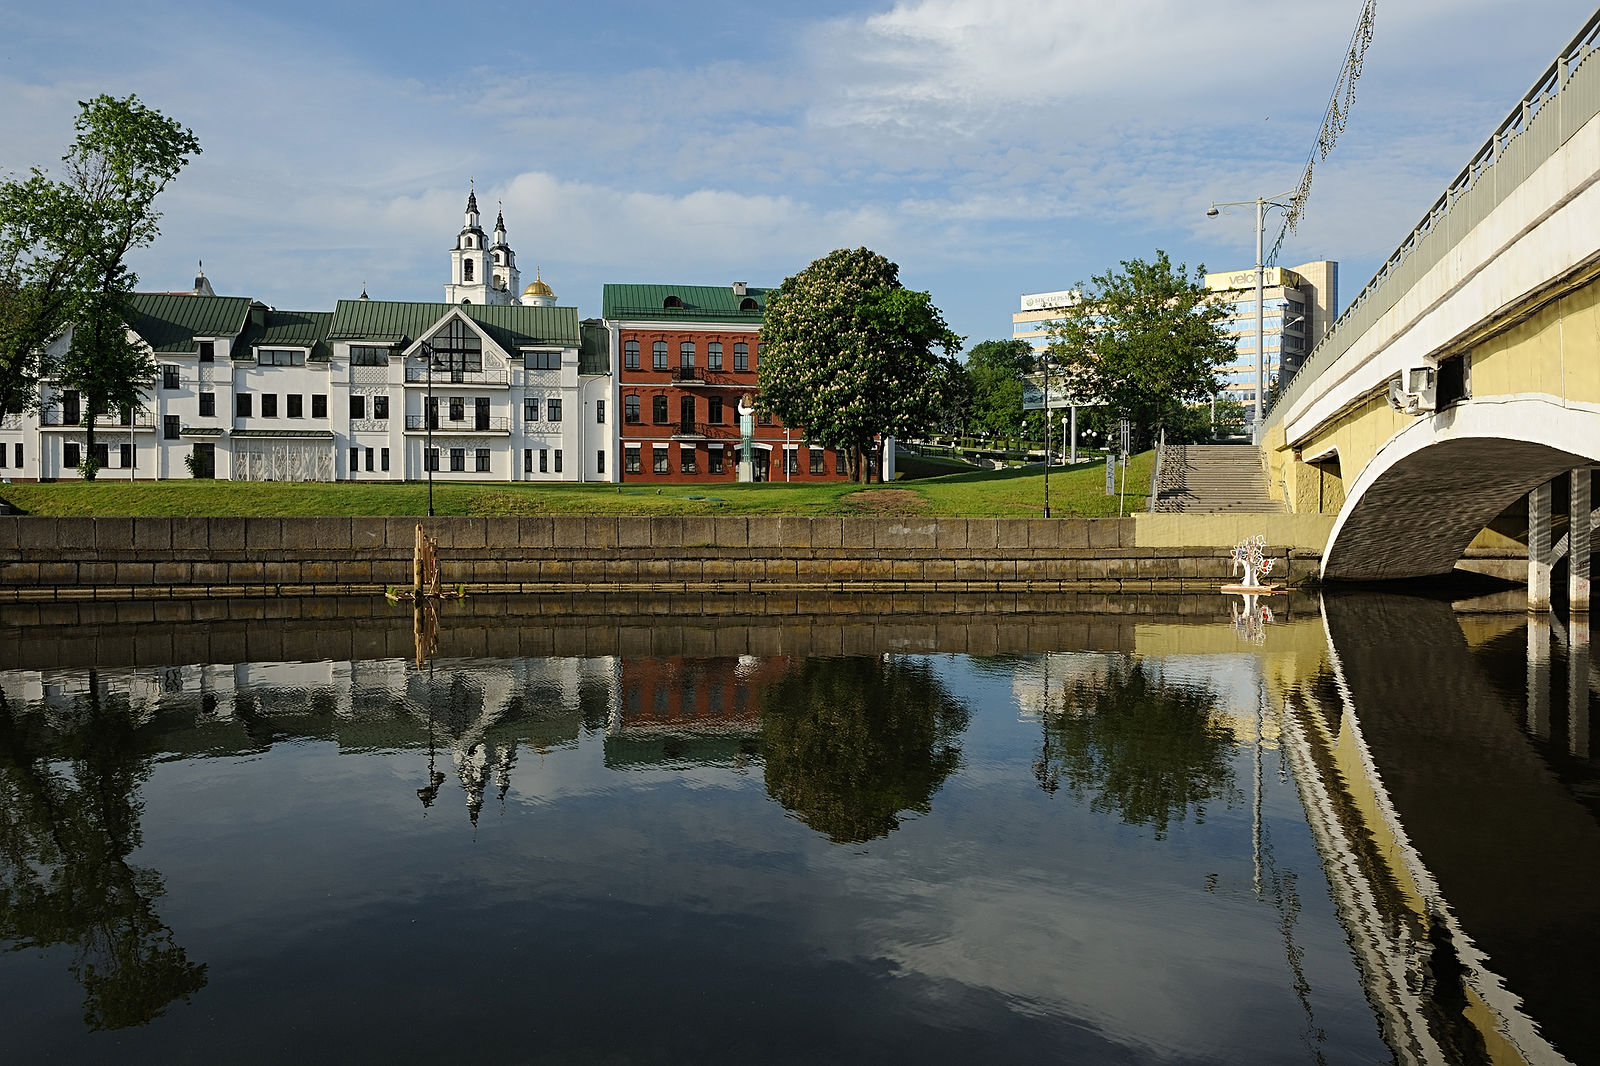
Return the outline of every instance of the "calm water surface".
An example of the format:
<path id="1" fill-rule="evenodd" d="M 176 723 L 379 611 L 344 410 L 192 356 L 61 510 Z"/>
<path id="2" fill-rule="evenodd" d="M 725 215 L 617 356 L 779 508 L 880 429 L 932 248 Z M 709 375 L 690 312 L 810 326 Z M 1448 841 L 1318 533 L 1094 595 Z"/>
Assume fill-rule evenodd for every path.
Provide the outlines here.
<path id="1" fill-rule="evenodd" d="M 382 603 L 331 608 L 334 618 L 153 618 L 132 625 L 99 607 L 1 617 L 0 896 L 0 1061 L 661 1063 L 1004 1062 L 1152 1063 L 1577 1062 L 1600 1060 L 1590 976 L 1600 949 L 1600 780 L 1588 748 L 1594 699 L 1583 627 L 1453 611 L 1449 602 L 1365 595 L 1278 605 L 1271 625 L 1234 622 L 1223 599 L 1180 617 L 1167 606 L 1125 602 L 1078 615 L 845 614 L 801 605 L 760 618 L 708 617 L 704 602 L 534 616 L 514 600 L 446 606 L 436 629 Z"/>

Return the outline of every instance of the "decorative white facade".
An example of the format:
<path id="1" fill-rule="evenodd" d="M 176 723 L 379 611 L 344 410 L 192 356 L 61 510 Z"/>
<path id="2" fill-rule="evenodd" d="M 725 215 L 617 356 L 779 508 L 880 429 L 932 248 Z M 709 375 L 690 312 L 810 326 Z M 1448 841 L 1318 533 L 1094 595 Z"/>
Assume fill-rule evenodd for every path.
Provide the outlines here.
<path id="1" fill-rule="evenodd" d="M 580 322 L 576 308 L 555 306 L 555 293 L 540 279 L 523 290 L 501 216 L 490 239 L 480 230 L 474 192 L 452 255 L 445 303 L 340 300 L 333 312 L 281 311 L 246 297 L 216 297 L 202 274 L 190 292 L 136 294 L 128 332 L 151 352 L 158 369 L 141 408 L 96 418 L 97 477 L 107 480 L 207 477 L 237 480 L 423 480 L 431 468 L 435 480 L 493 481 L 618 481 L 615 385 L 609 362 L 609 333 L 599 322 Z M 49 381 L 42 387 L 40 410 L 0 421 L 0 480 L 72 479 L 89 456 L 83 399 Z"/>

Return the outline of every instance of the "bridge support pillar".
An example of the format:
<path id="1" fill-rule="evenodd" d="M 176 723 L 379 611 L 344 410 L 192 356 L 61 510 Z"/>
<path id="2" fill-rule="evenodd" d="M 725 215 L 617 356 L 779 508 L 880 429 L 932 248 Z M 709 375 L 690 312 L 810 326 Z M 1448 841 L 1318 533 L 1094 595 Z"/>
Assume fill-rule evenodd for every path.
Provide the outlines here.
<path id="1" fill-rule="evenodd" d="M 1551 608 L 1551 595 L 1553 560 L 1553 546 L 1551 532 L 1552 488 L 1549 482 L 1530 491 L 1528 499 L 1528 611 L 1533 612 L 1548 612 Z"/>
<path id="2" fill-rule="evenodd" d="M 1588 468 L 1582 468 L 1571 472 L 1569 519 L 1569 611 L 1575 614 L 1586 614 L 1590 607 L 1591 545 L 1590 525 L 1592 473 Z"/>

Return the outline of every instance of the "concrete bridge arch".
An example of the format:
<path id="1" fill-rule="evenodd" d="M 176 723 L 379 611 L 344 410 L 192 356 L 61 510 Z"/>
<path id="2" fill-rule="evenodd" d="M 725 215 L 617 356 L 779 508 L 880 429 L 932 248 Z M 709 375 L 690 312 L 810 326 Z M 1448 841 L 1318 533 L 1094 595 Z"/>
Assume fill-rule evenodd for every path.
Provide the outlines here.
<path id="1" fill-rule="evenodd" d="M 1466 402 L 1411 423 L 1387 441 L 1350 484 L 1324 554 L 1323 577 L 1338 580 L 1373 581 L 1448 573 L 1477 534 L 1518 498 L 1568 472 L 1600 463 L 1600 405 L 1580 404 L 1554 396 L 1520 395 Z"/>

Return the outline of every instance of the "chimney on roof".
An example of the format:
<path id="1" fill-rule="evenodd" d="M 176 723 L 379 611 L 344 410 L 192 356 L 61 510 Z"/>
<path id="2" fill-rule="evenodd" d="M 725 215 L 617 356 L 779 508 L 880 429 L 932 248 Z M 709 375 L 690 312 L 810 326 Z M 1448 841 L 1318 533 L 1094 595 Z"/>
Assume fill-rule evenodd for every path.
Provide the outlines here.
<path id="1" fill-rule="evenodd" d="M 734 296 L 743 297 L 747 295 L 747 283 L 741 281 L 732 283 L 732 292 Z"/>
<path id="2" fill-rule="evenodd" d="M 197 274 L 194 283 L 194 287 L 193 291 L 195 295 L 208 296 L 214 296 L 215 294 L 209 281 L 204 274 L 203 269 L 203 260 L 198 265 Z"/>

